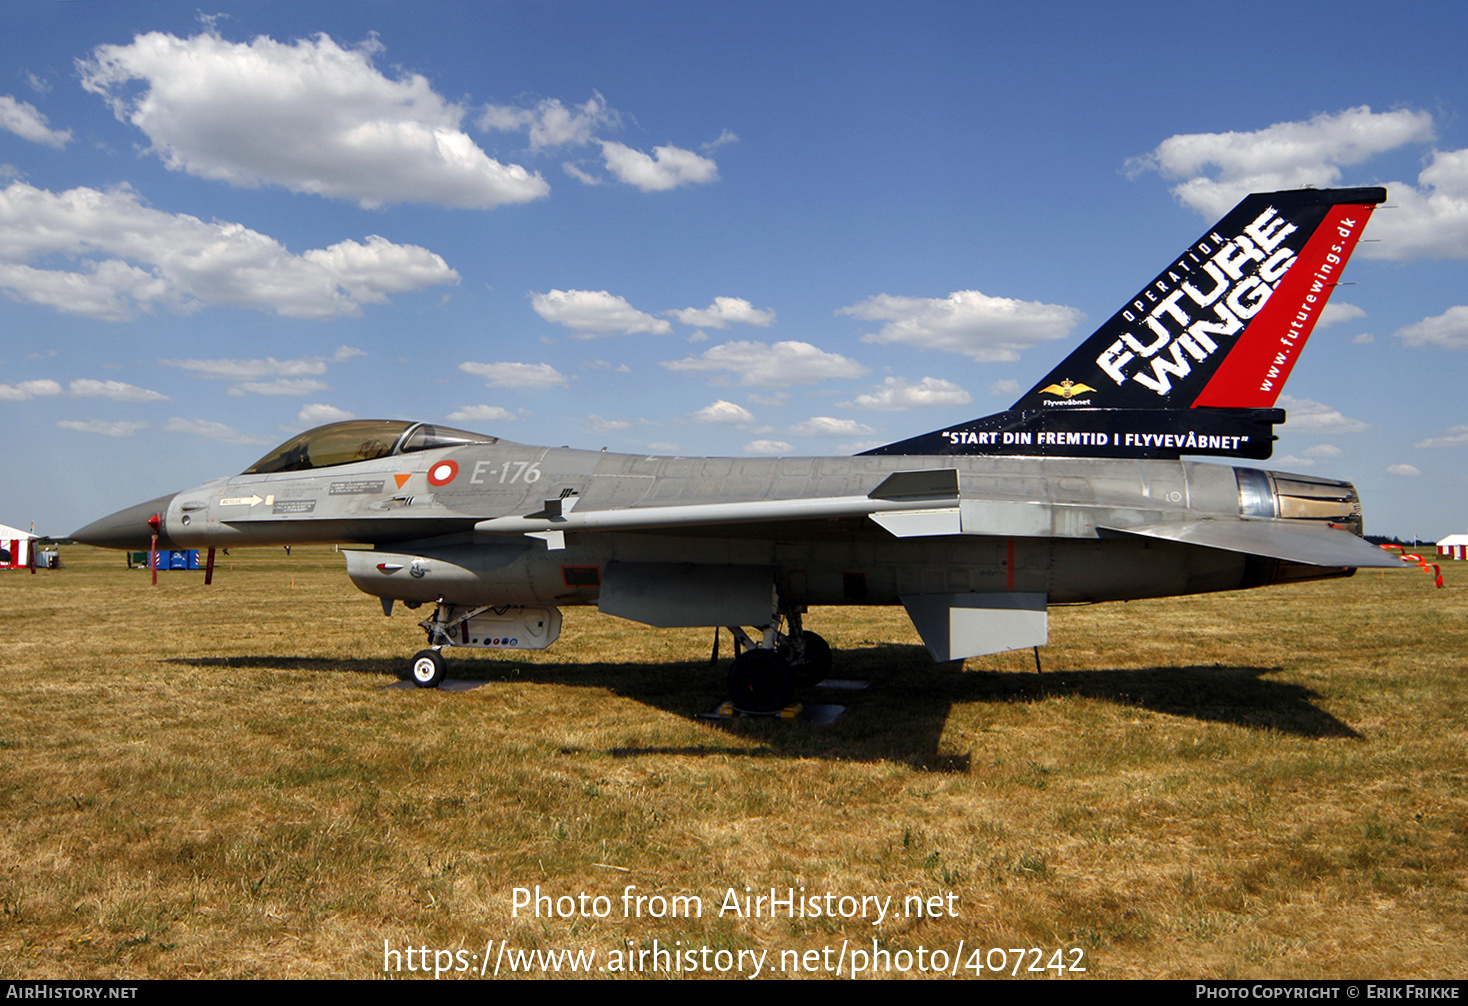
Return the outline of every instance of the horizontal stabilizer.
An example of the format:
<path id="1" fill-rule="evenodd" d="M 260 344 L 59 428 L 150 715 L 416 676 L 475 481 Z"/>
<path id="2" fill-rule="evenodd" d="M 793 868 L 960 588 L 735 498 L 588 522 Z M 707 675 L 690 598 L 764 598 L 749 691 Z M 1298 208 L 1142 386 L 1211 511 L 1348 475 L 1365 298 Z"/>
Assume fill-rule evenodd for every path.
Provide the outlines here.
<path id="1" fill-rule="evenodd" d="M 935 660 L 942 662 L 1042 645 L 1048 642 L 1047 596 L 1039 593 L 961 593 L 904 595 L 901 600 L 918 632 Z"/>
<path id="2" fill-rule="evenodd" d="M 1159 539 L 1325 567 L 1360 568 L 1401 568 L 1402 560 L 1346 530 L 1314 521 L 1267 519 L 1204 520 L 1101 529 L 1106 531 Z"/>
<path id="3" fill-rule="evenodd" d="M 962 533 L 961 511 L 958 506 L 915 511 L 875 512 L 871 515 L 872 521 L 896 537 L 950 536 Z"/>

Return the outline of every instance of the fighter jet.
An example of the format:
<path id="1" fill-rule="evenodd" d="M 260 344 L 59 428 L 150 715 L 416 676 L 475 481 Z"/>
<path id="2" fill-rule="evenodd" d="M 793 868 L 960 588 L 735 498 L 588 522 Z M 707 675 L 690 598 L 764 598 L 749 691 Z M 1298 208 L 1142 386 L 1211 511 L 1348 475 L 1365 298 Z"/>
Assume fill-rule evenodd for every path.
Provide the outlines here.
<path id="1" fill-rule="evenodd" d="M 833 663 L 829 645 L 804 624 L 810 609 L 830 605 L 902 605 L 936 661 L 954 660 L 1046 643 L 1048 605 L 1170 596 L 1352 575 L 1356 568 L 1401 564 L 1362 539 L 1360 497 L 1348 482 L 1184 459 L 1185 454 L 1267 460 L 1284 413 L 1275 402 L 1384 188 L 1285 191 L 1250 196 L 1185 250 L 1011 409 L 850 457 L 717 458 L 644 456 L 528 445 L 429 423 L 368 419 L 334 423 L 297 435 L 239 474 L 123 509 L 76 532 L 79 542 L 124 549 L 346 543 L 346 574 L 390 614 L 396 601 L 434 609 L 421 623 L 428 645 L 410 663 L 415 684 L 435 688 L 446 675 L 445 648 L 542 649 L 557 640 L 564 605 L 584 605 L 649 626 L 727 626 L 744 647 L 727 673 L 731 701 L 742 710 L 762 712 L 786 707 L 796 686 L 825 678 Z"/>

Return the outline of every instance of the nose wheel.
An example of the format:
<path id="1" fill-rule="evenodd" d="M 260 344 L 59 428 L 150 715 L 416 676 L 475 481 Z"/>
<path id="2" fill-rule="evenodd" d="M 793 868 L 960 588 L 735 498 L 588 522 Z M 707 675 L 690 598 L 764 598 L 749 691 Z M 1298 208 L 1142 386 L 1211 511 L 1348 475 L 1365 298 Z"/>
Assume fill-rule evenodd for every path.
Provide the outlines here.
<path id="1" fill-rule="evenodd" d="M 447 668 L 446 661 L 439 649 L 425 649 L 416 654 L 411 664 L 411 676 L 415 685 L 421 688 L 437 688 L 445 678 Z"/>

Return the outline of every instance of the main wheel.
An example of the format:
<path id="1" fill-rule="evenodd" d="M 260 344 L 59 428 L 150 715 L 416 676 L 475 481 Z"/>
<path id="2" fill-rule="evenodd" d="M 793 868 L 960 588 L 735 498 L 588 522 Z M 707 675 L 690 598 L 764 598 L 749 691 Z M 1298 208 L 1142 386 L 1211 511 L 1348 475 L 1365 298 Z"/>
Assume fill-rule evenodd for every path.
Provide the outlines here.
<path id="1" fill-rule="evenodd" d="M 794 647 L 789 641 L 778 650 L 790 665 L 795 683 L 802 686 L 813 685 L 830 676 L 833 665 L 833 660 L 831 648 L 827 641 L 816 633 L 807 630 L 800 633 L 804 653 L 798 660 L 793 657 Z"/>
<path id="2" fill-rule="evenodd" d="M 414 656 L 411 668 L 411 674 L 414 684 L 421 688 L 437 688 L 445 677 L 447 667 L 445 658 L 439 650 L 425 649 Z"/>
<path id="3" fill-rule="evenodd" d="M 735 707 L 745 712 L 764 713 L 777 711 L 788 704 L 793 689 L 791 668 L 782 657 L 772 650 L 756 649 L 744 653 L 735 659 L 729 671 L 728 682 L 731 699 Z"/>

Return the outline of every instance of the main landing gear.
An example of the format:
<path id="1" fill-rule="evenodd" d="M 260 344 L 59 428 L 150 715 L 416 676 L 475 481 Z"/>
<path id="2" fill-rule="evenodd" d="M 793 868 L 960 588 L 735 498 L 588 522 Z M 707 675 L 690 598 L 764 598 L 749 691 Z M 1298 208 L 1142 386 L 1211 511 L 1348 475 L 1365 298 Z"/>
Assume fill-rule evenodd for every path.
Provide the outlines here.
<path id="1" fill-rule="evenodd" d="M 803 629 L 801 609 L 780 607 L 771 613 L 771 624 L 760 627 L 758 640 L 737 625 L 728 627 L 736 639 L 736 656 L 728 671 L 727 682 L 732 706 L 743 713 L 774 714 L 790 706 L 795 688 L 812 686 L 830 675 L 833 661 L 831 647 L 819 634 Z M 428 647 L 414 655 L 410 669 L 411 680 L 419 688 L 437 688 L 445 680 L 447 668 L 444 648 L 457 646 L 499 649 L 544 649 L 560 635 L 560 613 L 556 607 L 539 608 L 508 606 L 456 606 L 441 600 L 432 616 L 419 623 L 428 634 Z"/>
<path id="2" fill-rule="evenodd" d="M 745 649 L 735 657 L 728 674 L 729 697 L 736 710 L 760 714 L 777 712 L 789 705 L 795 687 L 813 685 L 829 676 L 833 661 L 830 645 L 819 634 L 801 629 L 801 613 L 791 609 L 783 613 L 789 632 L 781 633 L 775 625 L 764 629 L 762 644 L 756 644 L 741 627 L 729 626 L 736 639 L 736 653 L 741 646 Z"/>

